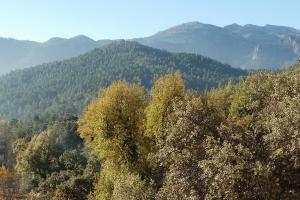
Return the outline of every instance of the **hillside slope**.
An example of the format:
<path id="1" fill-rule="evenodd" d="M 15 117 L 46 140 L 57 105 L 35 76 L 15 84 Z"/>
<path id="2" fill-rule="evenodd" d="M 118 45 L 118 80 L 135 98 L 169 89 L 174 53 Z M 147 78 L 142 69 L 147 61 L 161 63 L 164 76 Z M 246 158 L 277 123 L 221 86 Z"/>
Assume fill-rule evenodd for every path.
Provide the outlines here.
<path id="1" fill-rule="evenodd" d="M 187 87 L 201 91 L 221 85 L 231 79 L 236 80 L 241 76 L 246 75 L 245 71 L 239 69 L 235 69 L 214 60 L 198 55 L 183 53 L 171 53 L 148 47 L 139 44 L 135 42 L 119 41 L 102 48 L 94 50 L 78 57 L 63 61 L 49 63 L 22 70 L 18 70 L 4 76 L 0 77 L 0 115 L 8 117 L 17 117 L 36 114 L 63 111 L 69 111 L 75 113 L 80 112 L 85 105 L 96 95 L 100 87 L 107 86 L 114 80 L 125 80 L 131 82 L 139 82 L 147 88 L 150 87 L 154 78 L 159 75 L 179 70 L 183 74 Z"/>

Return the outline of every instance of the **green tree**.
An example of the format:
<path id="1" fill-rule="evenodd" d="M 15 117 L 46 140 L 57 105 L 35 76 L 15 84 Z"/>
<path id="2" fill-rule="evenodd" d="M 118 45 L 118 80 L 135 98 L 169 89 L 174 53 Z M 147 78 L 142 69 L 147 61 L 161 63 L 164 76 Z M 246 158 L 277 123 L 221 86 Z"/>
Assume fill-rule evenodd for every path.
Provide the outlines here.
<path id="1" fill-rule="evenodd" d="M 93 161 L 93 156 L 83 150 L 83 142 L 77 131 L 77 118 L 71 117 L 72 118 L 61 119 L 50 126 L 43 132 L 35 134 L 30 138 L 26 137 L 17 139 L 14 144 L 14 152 L 16 156 L 16 164 L 15 169 L 22 177 L 22 186 L 25 190 L 34 192 L 33 195 L 36 199 L 87 199 L 88 195 L 93 189 L 93 181 L 98 172 L 100 167 L 98 162 Z"/>
<path id="2" fill-rule="evenodd" d="M 162 131 L 165 137 L 158 138 L 157 143 L 159 148 L 156 156 L 160 164 L 158 165 L 166 167 L 162 186 L 159 190 L 157 197 L 159 199 L 203 199 L 204 195 L 204 186 L 201 179 L 202 171 L 200 167 L 198 166 L 200 161 L 205 158 L 205 150 L 202 144 L 208 135 L 216 137 L 218 134 L 218 127 L 222 121 L 222 117 L 216 108 L 209 105 L 206 97 L 188 96 L 185 99 L 174 104 L 174 112 L 173 116 Z"/>

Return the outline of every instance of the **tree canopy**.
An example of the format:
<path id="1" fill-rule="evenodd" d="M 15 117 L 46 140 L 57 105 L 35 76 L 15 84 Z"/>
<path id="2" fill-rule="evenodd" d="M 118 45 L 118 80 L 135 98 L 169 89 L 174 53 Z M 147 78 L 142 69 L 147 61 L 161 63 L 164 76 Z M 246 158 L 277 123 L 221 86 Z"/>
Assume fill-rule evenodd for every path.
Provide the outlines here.
<path id="1" fill-rule="evenodd" d="M 201 93 L 185 90 L 184 76 L 177 72 L 161 76 L 155 80 L 152 88 L 147 92 L 141 84 L 116 81 L 106 88 L 101 88 L 97 96 L 85 109 L 78 119 L 71 114 L 43 117 L 36 117 L 2 123 L 2 132 L 10 136 L 7 140 L 14 152 L 15 158 L 15 168 L 22 177 L 22 188 L 38 199 L 75 199 L 120 200 L 124 199 L 161 200 L 202 199 L 206 200 L 225 199 L 235 200 L 262 199 L 285 199 L 292 200 L 300 198 L 300 142 L 300 65 L 278 72 L 259 72 L 246 77 L 237 84 L 230 82 L 223 87 Z"/>

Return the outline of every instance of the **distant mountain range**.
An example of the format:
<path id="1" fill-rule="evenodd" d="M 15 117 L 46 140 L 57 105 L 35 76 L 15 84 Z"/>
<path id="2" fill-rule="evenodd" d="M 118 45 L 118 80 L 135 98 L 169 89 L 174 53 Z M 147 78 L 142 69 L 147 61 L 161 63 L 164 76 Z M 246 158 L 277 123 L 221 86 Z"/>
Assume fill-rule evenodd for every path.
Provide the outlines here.
<path id="1" fill-rule="evenodd" d="M 288 27 L 268 25 L 264 26 L 249 25 L 241 26 L 237 24 L 234 24 L 222 27 L 196 22 L 192 22 L 183 24 L 158 33 L 152 36 L 135 40 L 143 44 L 162 49 L 166 49 L 170 51 L 183 52 L 190 52 L 204 55 L 239 68 L 248 69 L 257 69 L 261 68 L 268 69 L 280 68 L 295 62 L 300 54 L 300 31 L 296 29 Z"/>
<path id="2" fill-rule="evenodd" d="M 145 45 L 174 52 L 187 52 L 201 54 L 231 65 L 236 68 L 251 69 L 257 69 L 261 68 L 268 69 L 280 68 L 295 62 L 300 52 L 300 31 L 296 29 L 288 27 L 268 25 L 264 26 L 248 25 L 242 26 L 234 24 L 222 27 L 196 22 L 190 22 L 159 32 L 152 36 L 143 38 L 131 39 Z M 112 40 L 102 40 L 96 41 L 84 36 L 77 36 L 69 39 L 57 38 L 53 38 L 43 43 L 28 41 L 23 41 L 12 39 L 0 38 L 0 74 L 6 73 L 13 69 L 18 69 L 27 67 L 52 61 L 61 60 L 80 55 L 89 51 L 95 48 L 99 48 L 107 44 L 112 42 Z"/>
<path id="3" fill-rule="evenodd" d="M 17 69 L 21 69 L 32 66 L 53 61 L 65 59 L 83 54 L 95 48 L 103 47 L 102 46 L 111 42 L 110 40 L 103 40 L 95 41 L 85 36 L 81 35 L 69 39 L 59 38 L 52 38 L 47 41 L 43 43 L 35 42 L 31 41 L 17 40 L 9 38 L 0 38 L 0 74 L 6 73 L 12 70 Z"/>
<path id="4" fill-rule="evenodd" d="M 108 86 L 112 81 L 119 80 L 125 80 L 129 82 L 139 83 L 149 89 L 155 78 L 163 74 L 180 71 L 186 83 L 187 88 L 202 91 L 220 86 L 231 80 L 238 81 L 240 76 L 248 75 L 245 71 L 231 67 L 209 58 L 198 55 L 187 53 L 172 53 L 156 49 L 142 45 L 136 42 L 124 41 L 119 41 L 91 51 L 83 55 L 66 60 L 54 62 L 12 72 L 6 75 L 0 77 L 0 116 L 10 117 L 18 117 L 36 114 L 57 113 L 67 111 L 78 114 L 90 100 L 97 95 L 100 87 Z"/>

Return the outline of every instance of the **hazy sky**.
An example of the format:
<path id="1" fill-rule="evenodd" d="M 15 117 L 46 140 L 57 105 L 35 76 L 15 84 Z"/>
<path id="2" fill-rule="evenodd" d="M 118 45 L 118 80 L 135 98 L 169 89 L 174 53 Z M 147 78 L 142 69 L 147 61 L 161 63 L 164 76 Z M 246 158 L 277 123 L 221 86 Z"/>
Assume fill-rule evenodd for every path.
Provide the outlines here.
<path id="1" fill-rule="evenodd" d="M 248 23 L 261 25 L 270 24 L 291 26 L 300 29 L 300 0 L 0 0 L 0 37 L 10 37 L 20 39 L 27 39 L 39 41 L 44 41 L 55 36 L 68 38 L 76 35 L 83 34 L 95 39 L 103 39 L 130 38 L 147 36 L 172 26 L 191 21 L 198 21 L 222 26 L 233 23 L 238 23 L 243 25 Z"/>

